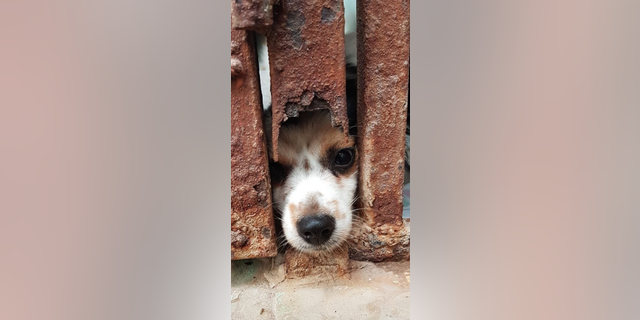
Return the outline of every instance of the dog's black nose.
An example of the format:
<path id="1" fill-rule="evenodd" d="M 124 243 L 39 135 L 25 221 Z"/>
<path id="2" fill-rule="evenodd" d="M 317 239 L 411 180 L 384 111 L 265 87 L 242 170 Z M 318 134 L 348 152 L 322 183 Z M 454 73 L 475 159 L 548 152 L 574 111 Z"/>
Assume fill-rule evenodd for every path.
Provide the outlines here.
<path id="1" fill-rule="evenodd" d="M 335 225 L 335 219 L 331 216 L 324 214 L 320 215 L 306 216 L 298 220 L 297 225 L 297 229 L 300 236 L 307 242 L 314 245 L 320 245 L 328 241 L 334 231 Z"/>

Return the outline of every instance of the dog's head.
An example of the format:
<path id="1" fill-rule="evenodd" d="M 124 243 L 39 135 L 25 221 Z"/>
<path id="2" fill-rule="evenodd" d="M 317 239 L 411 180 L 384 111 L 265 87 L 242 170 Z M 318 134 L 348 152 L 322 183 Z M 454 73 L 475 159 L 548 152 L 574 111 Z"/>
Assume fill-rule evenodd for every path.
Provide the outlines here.
<path id="1" fill-rule="evenodd" d="M 280 129 L 278 144 L 278 162 L 271 162 L 271 176 L 273 188 L 274 205 L 281 214 L 283 232 L 289 244 L 300 251 L 307 252 L 330 250 L 339 246 L 346 240 L 351 230 L 352 222 L 352 210 L 357 184 L 358 157 L 354 137 L 345 138 L 343 130 L 332 126 L 329 111 L 301 112 L 299 118 L 293 118 L 285 122 Z"/>

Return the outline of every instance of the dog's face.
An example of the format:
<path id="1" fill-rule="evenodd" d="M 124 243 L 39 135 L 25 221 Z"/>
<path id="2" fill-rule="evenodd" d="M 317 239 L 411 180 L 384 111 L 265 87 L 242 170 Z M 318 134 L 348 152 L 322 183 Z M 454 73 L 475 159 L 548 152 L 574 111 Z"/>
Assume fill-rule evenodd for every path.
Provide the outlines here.
<path id="1" fill-rule="evenodd" d="M 352 220 L 352 207 L 356 191 L 358 162 L 354 138 L 345 139 L 342 129 L 332 126 L 329 111 L 300 112 L 300 117 L 291 119 L 283 124 L 280 130 L 278 144 L 279 163 L 271 162 L 271 174 L 275 207 L 282 213 L 282 226 L 287 242 L 296 249 L 307 252 L 330 250 L 342 244 L 347 238 L 351 230 Z"/>

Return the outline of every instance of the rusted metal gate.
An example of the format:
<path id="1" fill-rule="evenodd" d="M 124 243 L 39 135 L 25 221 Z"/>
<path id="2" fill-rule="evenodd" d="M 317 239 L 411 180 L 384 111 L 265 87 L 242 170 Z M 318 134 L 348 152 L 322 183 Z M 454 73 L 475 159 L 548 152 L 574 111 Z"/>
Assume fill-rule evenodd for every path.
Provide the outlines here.
<path id="1" fill-rule="evenodd" d="M 298 112 L 322 109 L 331 110 L 333 125 L 343 127 L 346 136 L 348 129 L 345 88 L 344 13 L 342 0 L 278 0 L 232 0 L 232 260 L 276 256 L 276 250 L 267 155 L 261 117 L 261 103 L 256 54 L 252 33 L 259 32 L 267 35 L 269 51 L 273 121 L 272 127 L 274 152 L 273 157 L 277 162 L 277 142 L 280 125 L 289 118 L 298 116 Z M 359 230 L 348 253 L 338 254 L 330 261 L 339 273 L 346 272 L 348 259 L 377 261 L 409 259 L 409 231 L 402 217 L 405 132 L 409 73 L 409 1 L 358 0 L 358 146 L 360 155 L 359 192 L 365 225 Z M 318 261 L 316 257 L 287 254 L 287 274 L 302 275 L 313 273 L 314 265 L 322 264 L 326 272 L 327 261 Z"/>
<path id="2" fill-rule="evenodd" d="M 232 210 L 231 215 L 231 259 L 244 259 L 262 257 L 268 257 L 276 255 L 274 220 L 271 205 L 271 189 L 269 177 L 267 153 L 264 132 L 261 118 L 262 112 L 260 89 L 256 64 L 256 54 L 252 34 L 246 31 L 232 29 L 231 36 L 232 72 L 232 87 L 231 94 L 232 108 L 231 119 L 232 123 L 231 144 L 231 188 L 232 192 L 231 203 Z"/>

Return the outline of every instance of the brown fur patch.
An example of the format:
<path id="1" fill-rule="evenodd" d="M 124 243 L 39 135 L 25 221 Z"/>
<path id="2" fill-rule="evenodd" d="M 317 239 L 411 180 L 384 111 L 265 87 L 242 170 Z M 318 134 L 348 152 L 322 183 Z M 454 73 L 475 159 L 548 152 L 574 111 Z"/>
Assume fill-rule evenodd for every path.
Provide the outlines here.
<path id="1" fill-rule="evenodd" d="M 314 214 L 320 211 L 320 205 L 318 201 L 318 197 L 321 196 L 320 193 L 312 193 L 314 194 L 310 194 L 308 198 L 308 202 L 304 204 L 304 208 L 303 210 L 305 215 L 308 214 Z"/>
<path id="2" fill-rule="evenodd" d="M 293 118 L 285 122 L 280 129 L 279 144 L 279 157 L 283 157 L 287 159 L 286 161 L 293 161 L 300 153 L 303 149 L 307 149 L 317 154 L 321 155 L 333 146 L 346 147 L 353 146 L 355 143 L 353 136 L 346 140 L 342 129 L 332 126 L 330 114 L 328 110 L 321 110 L 312 112 L 301 112 L 298 118 Z"/>
<path id="3" fill-rule="evenodd" d="M 314 194 L 310 195 L 308 202 L 304 203 L 300 211 L 300 217 L 309 215 L 328 214 L 333 215 L 334 211 L 333 208 L 326 208 L 320 205 L 318 198 L 321 195 L 319 194 Z M 334 207 L 338 208 L 337 201 L 333 200 L 332 203 L 335 202 L 336 206 Z"/>
<path id="4" fill-rule="evenodd" d="M 289 204 L 288 208 L 291 213 L 291 215 L 293 219 L 293 221 L 297 221 L 300 214 L 299 210 L 298 212 L 298 208 L 295 204 L 291 203 L 292 204 Z"/>
<path id="5" fill-rule="evenodd" d="M 329 202 L 329 204 L 332 208 L 332 211 L 335 216 L 336 214 L 336 218 L 338 219 L 342 219 L 344 218 L 344 214 L 339 210 L 339 204 L 337 200 L 333 200 Z"/>
<path id="6" fill-rule="evenodd" d="M 287 157 L 286 151 L 281 157 L 279 154 L 279 158 L 277 163 L 281 164 L 282 166 L 289 167 L 293 167 L 295 164 L 295 160 L 293 157 L 289 156 Z"/>
<path id="7" fill-rule="evenodd" d="M 332 150 L 339 150 L 345 148 L 353 147 L 355 144 L 353 137 L 349 137 L 349 139 L 345 140 L 343 134 L 342 136 L 342 131 L 336 128 L 331 132 L 327 132 L 323 138 L 320 144 L 320 155 L 324 156 L 328 154 Z"/>

